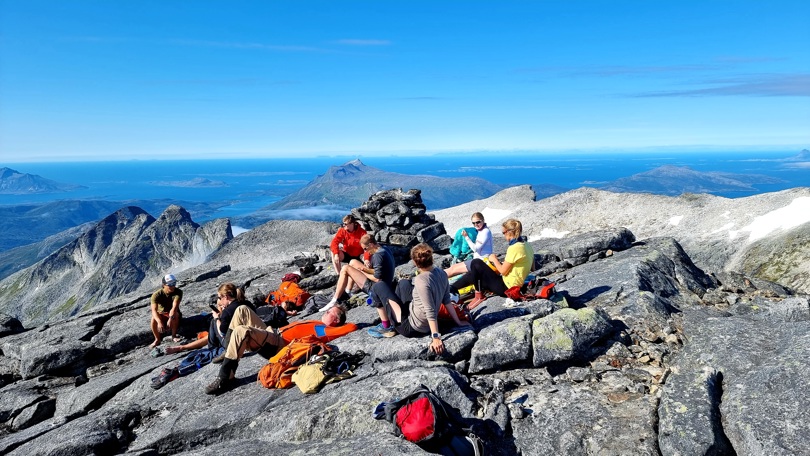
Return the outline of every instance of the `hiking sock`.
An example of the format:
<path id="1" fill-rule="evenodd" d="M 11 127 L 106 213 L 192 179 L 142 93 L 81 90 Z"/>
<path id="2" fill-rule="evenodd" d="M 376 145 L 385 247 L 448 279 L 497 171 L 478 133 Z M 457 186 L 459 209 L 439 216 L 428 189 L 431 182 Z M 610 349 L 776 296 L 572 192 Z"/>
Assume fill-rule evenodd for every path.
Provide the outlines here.
<path id="1" fill-rule="evenodd" d="M 392 326 L 388 320 L 381 320 L 382 327 L 385 329 L 388 329 L 392 327 Z"/>

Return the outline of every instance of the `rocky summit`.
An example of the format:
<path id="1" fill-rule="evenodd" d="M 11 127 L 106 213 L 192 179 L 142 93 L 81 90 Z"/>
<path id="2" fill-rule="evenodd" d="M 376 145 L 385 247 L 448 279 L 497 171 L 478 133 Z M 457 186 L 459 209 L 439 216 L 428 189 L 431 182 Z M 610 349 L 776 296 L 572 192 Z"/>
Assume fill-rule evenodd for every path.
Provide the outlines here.
<path id="1" fill-rule="evenodd" d="M 207 396 L 202 390 L 217 375 L 218 365 L 207 365 L 156 390 L 150 384 L 163 368 L 177 365 L 182 354 L 151 357 L 147 284 L 157 290 L 159 277 L 153 275 L 135 292 L 117 288 L 119 296 L 98 299 L 100 304 L 43 325 L 20 321 L 12 306 L 0 318 L 0 453 L 12 455 L 122 454 L 143 455 L 286 454 L 383 455 L 427 454 L 420 447 L 394 436 L 389 423 L 372 418 L 375 405 L 406 394 L 422 383 L 453 407 L 492 455 L 696 455 L 705 454 L 776 455 L 810 454 L 810 402 L 805 396 L 810 377 L 805 362 L 810 354 L 810 301 L 802 274 L 804 264 L 783 263 L 783 282 L 768 280 L 762 263 L 733 270 L 763 244 L 775 249 L 774 239 L 801 239 L 808 223 L 798 218 L 768 230 L 761 228 L 773 213 L 803 204 L 808 188 L 735 200 L 691 194 L 675 198 L 580 189 L 538 201 L 530 187 L 516 187 L 465 205 L 430 214 L 450 232 L 468 223 L 471 212 L 482 211 L 495 236 L 495 252 L 504 253 L 506 245 L 497 227 L 508 217 L 520 218 L 535 252 L 535 274 L 557 283 L 554 296 L 521 303 L 493 296 L 472 311 L 474 331 L 444 331 L 445 357 L 428 354 L 429 337 L 373 339 L 364 329 L 380 321 L 361 293 L 352 298 L 348 318 L 362 328 L 332 342 L 342 351 L 368 353 L 353 377 L 325 386 L 319 393 L 304 395 L 299 389 L 269 390 L 256 383 L 257 372 L 267 361 L 252 354 L 239 364 L 235 389 L 219 396 Z M 324 269 L 300 283 L 314 294 L 332 294 L 336 277 L 323 250 L 337 227 L 327 222 L 273 221 L 224 242 L 176 274 L 184 291 L 182 333 L 190 337 L 207 327 L 206 307 L 221 282 L 247 285 L 248 296 L 262 296 L 279 286 L 282 275 L 297 268 L 300 257 L 315 258 Z M 76 268 L 98 263 L 128 230 L 109 230 L 110 223 L 126 228 L 143 215 L 133 208 L 99 224 L 94 244 L 85 239 L 71 250 Z M 166 240 L 191 238 L 170 228 L 186 220 L 179 216 L 160 230 L 137 224 L 153 243 L 138 257 L 119 254 L 118 267 L 145 270 L 150 260 L 164 267 L 179 260 L 154 246 Z M 36 275 L 43 285 L 71 288 L 74 276 L 40 274 L 48 259 L 11 277 L 21 281 Z M 801 259 L 806 245 L 797 244 L 790 250 Z M 399 274 L 413 273 L 413 264 L 401 263 Z M 437 253 L 436 262 L 448 264 L 449 256 Z M 391 221 L 402 222 L 403 207 Z M 104 250 L 99 240 L 112 233 Z"/>

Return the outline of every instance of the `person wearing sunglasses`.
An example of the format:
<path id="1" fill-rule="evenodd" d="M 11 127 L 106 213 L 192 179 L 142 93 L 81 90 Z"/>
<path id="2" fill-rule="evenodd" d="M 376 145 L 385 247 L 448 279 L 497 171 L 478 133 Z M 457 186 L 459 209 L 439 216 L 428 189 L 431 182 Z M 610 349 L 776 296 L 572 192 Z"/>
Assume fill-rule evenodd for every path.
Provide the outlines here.
<path id="1" fill-rule="evenodd" d="M 449 278 L 457 275 L 466 273 L 470 270 L 472 259 L 486 257 L 493 253 L 492 238 L 492 234 L 485 222 L 482 212 L 475 212 L 471 218 L 471 222 L 477 233 L 474 243 L 464 228 L 461 233 L 473 254 L 473 257 L 463 262 L 457 263 L 444 270 Z"/>
<path id="2" fill-rule="evenodd" d="M 331 242 L 330 247 L 332 254 L 332 263 L 337 274 L 340 274 L 343 263 L 349 264 L 353 258 L 362 262 L 364 251 L 360 243 L 361 237 L 367 233 L 353 215 L 350 214 L 343 217 L 341 226 Z M 350 283 L 347 285 L 351 286 L 354 284 Z"/>
<path id="3" fill-rule="evenodd" d="M 177 286 L 177 281 L 174 275 L 170 274 L 166 274 L 161 280 L 161 288 L 152 294 L 150 301 L 151 309 L 151 329 L 155 339 L 149 348 L 154 348 L 161 344 L 164 333 L 170 330 L 172 335 L 172 339 L 176 342 L 182 340 L 176 336 L 177 334 L 182 316 L 179 307 L 184 293 Z"/>
<path id="4" fill-rule="evenodd" d="M 514 286 L 522 285 L 525 279 L 534 267 L 534 253 L 532 247 L 522 235 L 522 225 L 520 221 L 515 219 L 509 219 L 502 223 L 502 233 L 509 245 L 503 263 L 493 252 L 488 257 L 491 267 L 481 259 L 473 259 L 469 271 L 451 285 L 451 293 L 458 294 L 458 290 L 471 285 L 475 287 L 475 298 L 466 305 L 467 309 L 471 310 L 485 300 L 484 293 L 488 291 L 499 296 L 505 296 L 506 290 Z"/>

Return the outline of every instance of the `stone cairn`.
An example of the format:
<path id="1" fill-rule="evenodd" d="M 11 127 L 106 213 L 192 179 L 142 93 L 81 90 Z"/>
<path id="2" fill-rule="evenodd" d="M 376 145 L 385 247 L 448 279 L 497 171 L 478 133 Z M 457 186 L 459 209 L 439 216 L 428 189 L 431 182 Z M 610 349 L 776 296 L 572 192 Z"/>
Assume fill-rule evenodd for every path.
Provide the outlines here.
<path id="1" fill-rule="evenodd" d="M 424 242 L 431 246 L 436 254 L 447 254 L 452 243 L 452 239 L 446 232 L 443 224 L 436 221 L 434 215 L 426 213 L 426 206 L 422 203 L 421 190 L 414 189 L 404 192 L 400 188 L 378 192 L 370 196 L 368 200 L 359 207 L 351 211 L 369 233 L 373 233 L 378 242 L 387 246 L 392 252 L 398 264 L 405 263 L 410 260 L 410 249 L 418 243 Z"/>

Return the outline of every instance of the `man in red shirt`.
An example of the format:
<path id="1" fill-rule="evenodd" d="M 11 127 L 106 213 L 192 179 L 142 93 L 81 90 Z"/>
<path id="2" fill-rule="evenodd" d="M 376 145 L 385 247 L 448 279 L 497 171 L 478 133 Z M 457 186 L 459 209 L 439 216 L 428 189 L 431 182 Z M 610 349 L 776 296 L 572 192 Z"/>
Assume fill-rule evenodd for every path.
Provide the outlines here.
<path id="1" fill-rule="evenodd" d="M 339 274 L 343 263 L 349 263 L 352 259 L 356 259 L 362 262 L 364 250 L 360 244 L 360 238 L 367 233 L 352 214 L 344 216 L 342 226 L 343 227 L 339 228 L 330 245 L 332 256 L 332 262 L 336 273 Z M 350 282 L 349 286 L 353 285 Z"/>

